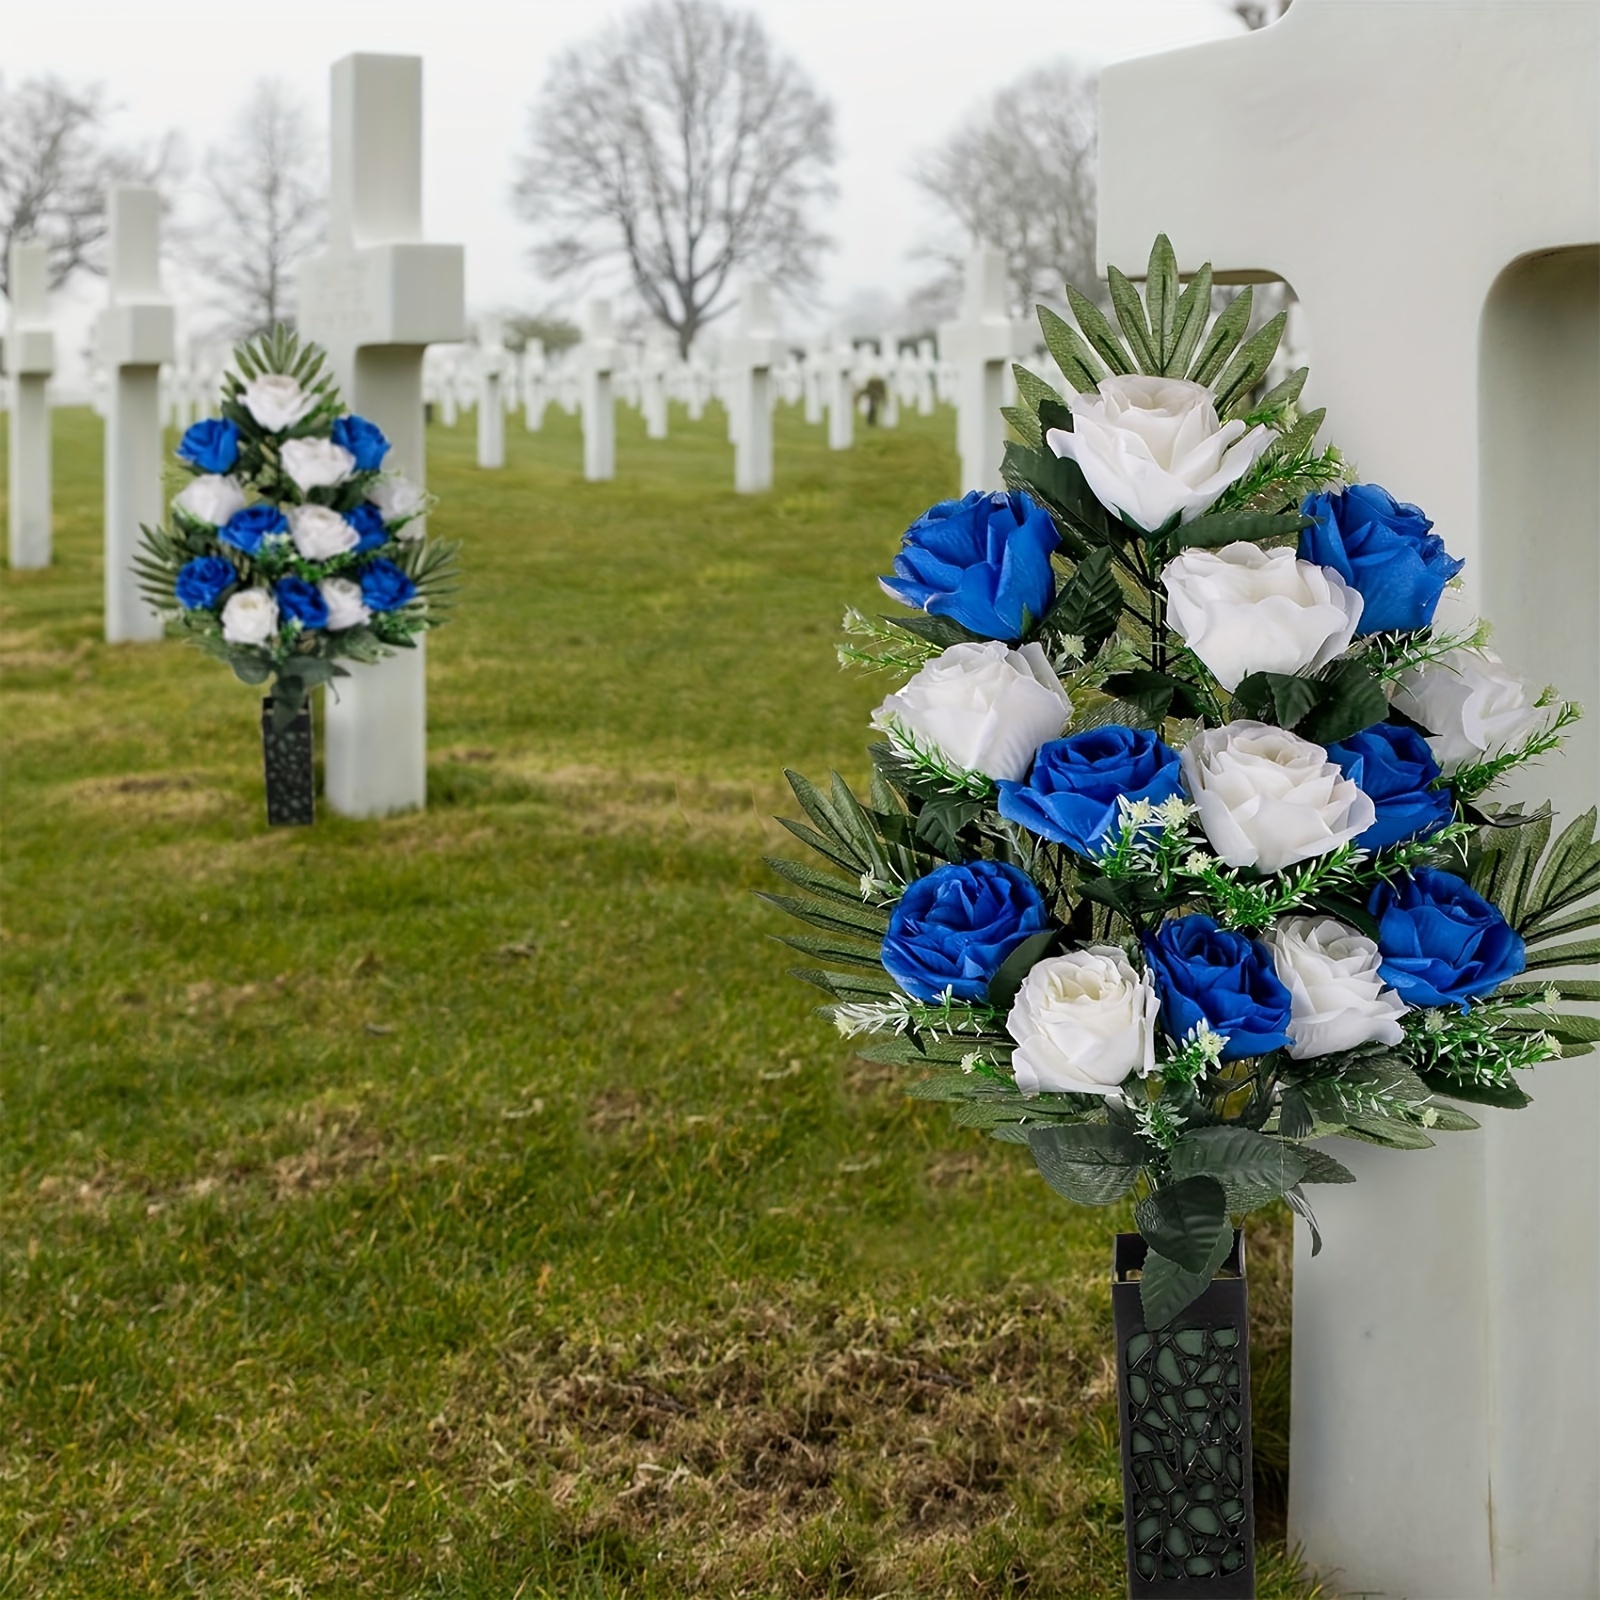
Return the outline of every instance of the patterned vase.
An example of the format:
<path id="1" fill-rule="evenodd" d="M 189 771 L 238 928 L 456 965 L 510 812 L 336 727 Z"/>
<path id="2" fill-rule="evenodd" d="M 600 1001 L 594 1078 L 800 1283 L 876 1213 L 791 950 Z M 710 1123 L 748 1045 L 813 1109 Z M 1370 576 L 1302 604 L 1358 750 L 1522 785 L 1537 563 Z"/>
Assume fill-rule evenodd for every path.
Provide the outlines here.
<path id="1" fill-rule="evenodd" d="M 274 721 L 274 700 L 269 696 L 263 699 L 261 722 L 268 825 L 311 825 L 314 821 L 314 787 L 312 718 L 309 702 L 303 702 L 294 717 L 281 727 Z"/>

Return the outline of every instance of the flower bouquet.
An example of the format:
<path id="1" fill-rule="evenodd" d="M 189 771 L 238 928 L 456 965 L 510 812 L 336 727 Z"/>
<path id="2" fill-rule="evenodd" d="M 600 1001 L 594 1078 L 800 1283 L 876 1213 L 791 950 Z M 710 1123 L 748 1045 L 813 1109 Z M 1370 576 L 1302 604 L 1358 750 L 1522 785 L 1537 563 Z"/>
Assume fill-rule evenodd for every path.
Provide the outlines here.
<path id="1" fill-rule="evenodd" d="M 420 521 L 432 500 L 403 477 L 380 471 L 390 443 L 374 423 L 343 412 L 321 349 L 281 327 L 234 351 L 236 368 L 225 375 L 219 417 L 199 421 L 185 431 L 176 454 L 192 479 L 171 501 L 171 528 L 145 528 L 137 568 L 145 598 L 205 652 L 226 661 L 244 683 L 270 686 L 262 715 L 270 822 L 312 821 L 309 691 L 348 674 L 339 660 L 374 663 L 441 622 L 454 573 L 455 546 L 423 538 Z"/>
<path id="2" fill-rule="evenodd" d="M 938 503 L 908 528 L 883 588 L 909 610 L 880 620 L 848 612 L 841 659 L 900 679 L 876 711 L 870 794 L 788 775 L 806 819 L 784 823 L 834 870 L 773 860 L 799 894 L 770 897 L 816 930 L 787 940 L 811 962 L 799 974 L 831 996 L 824 1013 L 871 1058 L 920 1068 L 911 1095 L 954 1103 L 958 1122 L 1028 1147 L 1045 1181 L 1069 1201 L 1100 1206 L 1131 1198 L 1138 1235 L 1119 1240 L 1117 1299 L 1130 1583 L 1249 1584 L 1248 1346 L 1216 1320 L 1226 1280 L 1243 1294 L 1238 1218 L 1282 1198 L 1318 1233 L 1308 1191 L 1353 1176 L 1320 1142 L 1331 1134 L 1407 1151 L 1477 1125 L 1465 1105 L 1523 1106 L 1522 1069 L 1589 1048 L 1600 1029 L 1560 1001 L 1600 999 L 1600 983 L 1558 975 L 1600 955 L 1600 853 L 1592 810 L 1553 835 L 1550 810 L 1494 801 L 1499 782 L 1558 743 L 1576 707 L 1526 688 L 1487 646 L 1487 631 L 1449 591 L 1460 568 L 1421 510 L 1356 477 L 1337 449 L 1317 444 L 1324 413 L 1298 410 L 1305 369 L 1261 393 L 1285 318 L 1251 333 L 1248 288 L 1212 320 L 1209 266 L 1181 289 L 1167 239 L 1156 241 L 1144 293 L 1113 269 L 1111 320 L 1069 287 L 1077 328 L 1041 307 L 1044 338 L 1073 392 L 1063 396 L 1020 366 L 1003 473 L 1009 491 Z"/>

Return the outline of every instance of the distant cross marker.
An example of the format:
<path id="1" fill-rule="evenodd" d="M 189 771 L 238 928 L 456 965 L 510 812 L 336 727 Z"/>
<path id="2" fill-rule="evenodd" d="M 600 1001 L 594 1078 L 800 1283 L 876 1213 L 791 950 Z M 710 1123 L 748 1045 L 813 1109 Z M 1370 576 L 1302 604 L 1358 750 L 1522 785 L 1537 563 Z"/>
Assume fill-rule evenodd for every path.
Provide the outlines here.
<path id="1" fill-rule="evenodd" d="M 100 349 L 109 377 L 105 438 L 104 501 L 105 537 L 105 636 L 108 642 L 149 641 L 162 637 L 162 620 L 141 597 L 132 563 L 141 541 L 141 527 L 161 524 L 164 512 L 162 488 L 163 448 L 159 375 L 161 364 L 175 360 L 174 310 L 161 285 L 159 244 L 160 196 L 154 188 L 121 185 L 108 190 L 109 258 L 109 299 L 99 324 Z"/>
<path id="2" fill-rule="evenodd" d="M 47 385 L 55 367 L 54 335 L 49 323 L 47 246 L 41 242 L 17 242 L 12 243 L 9 262 L 10 310 L 5 347 L 6 370 L 10 385 L 9 452 L 9 557 L 12 568 L 38 568 L 50 565 L 52 549 L 51 423 Z"/>
<path id="3" fill-rule="evenodd" d="M 584 445 L 584 475 L 587 481 L 611 481 L 615 476 L 615 398 L 613 380 L 618 354 L 611 301 L 601 298 L 590 301 L 585 312 L 583 339 L 577 350 L 582 388 L 581 410 Z"/>
<path id="4" fill-rule="evenodd" d="M 772 371 L 781 350 L 773 314 L 770 283 L 753 277 L 744 286 L 737 314 L 737 331 L 724 347 L 724 358 L 728 366 L 732 404 L 730 408 L 738 423 L 735 435 L 735 490 L 743 494 L 769 491 L 773 482 Z"/>
<path id="5" fill-rule="evenodd" d="M 479 385 L 477 426 L 477 464 L 481 469 L 503 469 L 505 460 L 504 397 L 504 381 L 507 358 L 500 319 L 494 316 L 485 316 L 479 320 L 477 353 Z"/>
<path id="6" fill-rule="evenodd" d="M 338 60 L 332 70 L 331 171 L 328 247 L 300 270 L 300 332 L 327 348 L 347 409 L 378 424 L 392 445 L 384 466 L 422 486 L 426 473 L 422 370 L 427 345 L 464 338 L 463 255 L 461 247 L 422 242 L 422 61 L 417 57 L 356 54 Z M 426 804 L 425 649 L 420 637 L 415 646 L 374 665 L 349 664 L 350 677 L 336 680 L 326 704 L 326 790 L 329 806 L 346 816 L 371 817 Z"/>
<path id="7" fill-rule="evenodd" d="M 1371 480 L 1429 513 L 1496 629 L 1496 649 L 1533 681 L 1600 705 L 1600 477 L 1595 440 L 1600 436 L 1600 7 L 1547 1 L 1374 6 L 1300 0 L 1280 23 L 1247 37 L 1111 67 L 1102 76 L 1100 261 L 1142 264 L 1157 230 L 1169 232 L 1185 272 L 1210 258 L 1223 279 L 1282 276 L 1299 295 L 1312 334 L 1311 404 L 1329 406 L 1329 434 Z M 1295 1278 L 1290 1540 L 1343 1588 L 1429 1599 L 1568 1600 L 1600 1594 L 1600 1077 L 1593 1057 L 1541 1066 L 1530 1076 L 1531 1108 L 1483 1114 L 1481 1134 L 1441 1136 L 1438 1149 L 1414 1155 L 1339 1144 L 1359 1183 L 1313 1192 L 1328 1247 L 1312 1262 L 1300 1230 Z M 1518 777 L 1516 789 L 1572 818 L 1600 792 L 1600 742 L 1592 719 L 1577 728 L 1566 757 Z"/>
<path id="8" fill-rule="evenodd" d="M 1000 469 L 1004 450 L 1005 426 L 999 410 L 1006 402 L 1008 366 L 1017 347 L 1018 331 L 1009 314 L 1005 257 L 998 250 L 982 245 L 974 247 L 967 260 L 961 317 L 940 328 L 940 351 L 956 370 L 957 443 L 960 466 L 960 492 L 1001 488 Z"/>

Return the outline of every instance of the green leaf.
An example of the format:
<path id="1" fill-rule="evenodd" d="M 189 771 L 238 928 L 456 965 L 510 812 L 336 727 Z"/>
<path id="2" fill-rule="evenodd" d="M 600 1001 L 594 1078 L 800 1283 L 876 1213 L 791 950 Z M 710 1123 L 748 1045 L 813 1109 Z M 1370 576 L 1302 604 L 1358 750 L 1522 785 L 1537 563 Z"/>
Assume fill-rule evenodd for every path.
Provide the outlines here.
<path id="1" fill-rule="evenodd" d="M 793 819 L 778 817 L 776 821 L 793 835 L 821 855 L 846 871 L 860 871 L 860 864 L 836 842 L 805 824 Z"/>
<path id="2" fill-rule="evenodd" d="M 1247 285 L 1216 319 L 1202 344 L 1193 366 L 1187 375 L 1190 380 L 1202 384 L 1210 384 L 1243 336 L 1250 318 L 1254 293 Z"/>
<path id="3" fill-rule="evenodd" d="M 1140 1290 L 1144 1324 L 1148 1330 L 1156 1330 L 1168 1325 L 1199 1297 L 1210 1284 L 1232 1249 L 1233 1229 L 1224 1221 L 1198 1270 L 1190 1271 L 1154 1249 L 1148 1253 L 1141 1276 Z"/>
<path id="4" fill-rule="evenodd" d="M 1295 370 L 1290 376 L 1263 395 L 1251 413 L 1252 417 L 1265 419 L 1298 400 L 1309 374 L 1309 368 L 1302 367 Z"/>
<path id="5" fill-rule="evenodd" d="M 758 897 L 797 918 L 828 931 L 849 936 L 881 939 L 887 927 L 887 915 L 866 907 L 855 908 L 757 891 Z"/>
<path id="6" fill-rule="evenodd" d="M 1396 1119 L 1377 1117 L 1349 1117 L 1345 1120 L 1341 1135 L 1388 1148 L 1414 1150 L 1434 1147 L 1434 1141 L 1414 1124 Z"/>
<path id="7" fill-rule="evenodd" d="M 1167 374 L 1180 377 L 1185 374 L 1209 317 L 1213 277 L 1211 263 L 1205 263 L 1194 276 L 1178 301 L 1171 344 L 1165 358 L 1164 370 Z"/>
<path id="8" fill-rule="evenodd" d="M 1149 718 L 1152 726 L 1169 714 L 1188 716 L 1199 715 L 1202 708 L 1191 685 L 1176 677 L 1144 668 L 1108 677 L 1104 686 L 1107 693 L 1139 709 Z"/>
<path id="9" fill-rule="evenodd" d="M 1025 490 L 1051 510 L 1063 536 L 1062 549 L 1073 560 L 1083 559 L 1090 549 L 1118 542 L 1121 527 L 1092 495 L 1077 463 L 1047 451 L 1034 450 L 1013 440 L 1006 442 L 1002 466 L 1002 478 L 1009 488 Z"/>
<path id="10" fill-rule="evenodd" d="M 1234 691 L 1234 698 L 1246 715 L 1255 720 L 1271 720 L 1281 727 L 1293 729 L 1318 703 L 1320 689 L 1317 681 L 1288 674 L 1258 671 L 1242 679 Z"/>
<path id="11" fill-rule="evenodd" d="M 273 674 L 271 664 L 254 657 L 243 655 L 234 655 L 229 657 L 229 663 L 237 678 L 242 682 L 249 685 L 261 685 Z"/>
<path id="12" fill-rule="evenodd" d="M 1445 1071 L 1421 1071 L 1418 1076 L 1434 1093 L 1472 1104 L 1482 1104 L 1504 1109 L 1519 1109 L 1531 1103 L 1531 1099 L 1515 1082 L 1508 1078 L 1501 1083 L 1489 1084 L 1458 1079 Z"/>
<path id="13" fill-rule="evenodd" d="M 1287 1085 L 1282 1088 L 1279 1103 L 1279 1131 L 1285 1138 L 1300 1139 L 1310 1136 L 1316 1125 L 1316 1118 L 1302 1090 L 1297 1085 Z"/>
<path id="14" fill-rule="evenodd" d="M 1041 630 L 1058 636 L 1077 635 L 1084 641 L 1086 656 L 1091 656 L 1115 630 L 1123 609 L 1124 595 L 1114 571 L 1112 550 L 1103 546 L 1086 556 L 1063 585 L 1054 603 L 1042 621 Z"/>
<path id="15" fill-rule="evenodd" d="M 1038 410 L 1041 430 L 1045 432 L 1059 429 L 1071 433 L 1075 427 L 1070 408 L 1063 402 L 1048 398 L 1039 401 Z M 1053 450 L 1046 453 L 1054 454 Z"/>
<path id="16" fill-rule="evenodd" d="M 1178 527 L 1168 538 L 1173 549 L 1198 548 L 1213 548 L 1241 541 L 1259 543 L 1278 538 L 1294 538 L 1310 522 L 1296 511 L 1281 513 L 1236 511 L 1205 515 Z"/>
<path id="17" fill-rule="evenodd" d="M 1302 737 L 1324 746 L 1347 738 L 1387 718 L 1388 703 L 1380 683 L 1362 661 L 1346 658 L 1333 663 L 1316 679 L 1320 695 L 1316 704 L 1294 727 Z"/>
<path id="18" fill-rule="evenodd" d="M 1066 288 L 1067 299 L 1084 337 L 1113 374 L 1129 374 L 1136 370 L 1136 366 L 1108 321 L 1094 304 L 1069 284 Z"/>
<path id="19" fill-rule="evenodd" d="M 1139 370 L 1145 373 L 1160 372 L 1160 362 L 1143 303 L 1133 283 L 1118 268 L 1110 267 L 1107 276 L 1108 288 L 1116 316 Z"/>
<path id="20" fill-rule="evenodd" d="M 1177 266 L 1173 247 L 1165 233 L 1157 235 L 1148 263 L 1145 296 L 1158 372 L 1166 373 L 1173 342 L 1179 291 Z"/>
<path id="21" fill-rule="evenodd" d="M 1120 1199 L 1130 1191 L 1145 1156 L 1139 1141 L 1123 1129 L 1105 1124 L 1074 1125 L 1031 1128 L 1028 1142 L 1038 1168 L 1047 1185 L 1066 1198 L 1085 1205 L 1105 1205 Z"/>
<path id="22" fill-rule="evenodd" d="M 1300 1146 L 1299 1152 L 1305 1168 L 1300 1183 L 1321 1183 L 1344 1184 L 1356 1182 L 1355 1175 L 1328 1152 L 1312 1146 Z"/>
<path id="23" fill-rule="evenodd" d="M 1303 1177 L 1307 1168 L 1301 1150 L 1286 1141 L 1233 1125 L 1186 1130 L 1169 1155 L 1174 1178 L 1209 1176 L 1224 1185 L 1228 1211 L 1236 1213 L 1252 1211 L 1271 1202 Z M 1175 1254 L 1163 1248 L 1163 1254 Z"/>
<path id="24" fill-rule="evenodd" d="M 1251 393 L 1268 371 L 1286 325 L 1287 311 L 1280 311 L 1241 347 L 1216 384 L 1216 405 L 1219 415 L 1224 415 L 1247 402 Z"/>
<path id="25" fill-rule="evenodd" d="M 1092 393 L 1108 371 L 1077 331 L 1048 307 L 1038 306 L 1037 314 L 1046 345 L 1068 383 L 1079 393 Z"/>
<path id="26" fill-rule="evenodd" d="M 826 939 L 803 935 L 771 935 L 774 939 L 802 953 L 828 961 L 847 964 L 875 972 L 882 972 L 879 946 L 842 944 L 835 939 Z"/>
<path id="27" fill-rule="evenodd" d="M 990 981 L 988 988 L 988 1003 L 999 1011 L 1009 1009 L 1028 973 L 1047 953 L 1058 937 L 1056 930 L 1047 930 L 1029 936 L 1012 951 Z"/>
<path id="28" fill-rule="evenodd" d="M 1059 406 L 1065 404 L 1062 396 L 1047 382 L 1029 369 L 1013 362 L 1012 370 L 1018 394 L 1023 404 L 1037 413 L 1042 401 L 1050 401 Z"/>
<path id="29" fill-rule="evenodd" d="M 1219 1231 L 1228 1221 L 1228 1207 L 1223 1185 L 1215 1178 L 1204 1174 L 1187 1177 L 1154 1191 L 1135 1207 L 1136 1224 L 1152 1249 L 1185 1270 L 1197 1272 L 1204 1268 Z"/>
<path id="30" fill-rule="evenodd" d="M 853 906 L 863 904 L 857 881 L 851 881 L 803 865 L 778 858 L 763 857 L 764 864 L 784 878 L 802 888 L 829 899 L 834 899 Z"/>
<path id="31" fill-rule="evenodd" d="M 1033 411 L 1024 406 L 1008 406 L 1000 407 L 1002 418 L 1023 441 L 1035 448 L 1043 445 L 1043 435 L 1038 417 Z"/>
<path id="32" fill-rule="evenodd" d="M 966 854 L 959 835 L 983 814 L 986 808 L 984 801 L 960 796 L 939 796 L 922 801 L 914 823 L 915 838 L 946 861 L 960 861 Z"/>
<path id="33" fill-rule="evenodd" d="M 931 615 L 919 612 L 895 616 L 883 616 L 882 621 L 944 649 L 958 643 L 983 642 L 982 638 L 948 617 Z"/>

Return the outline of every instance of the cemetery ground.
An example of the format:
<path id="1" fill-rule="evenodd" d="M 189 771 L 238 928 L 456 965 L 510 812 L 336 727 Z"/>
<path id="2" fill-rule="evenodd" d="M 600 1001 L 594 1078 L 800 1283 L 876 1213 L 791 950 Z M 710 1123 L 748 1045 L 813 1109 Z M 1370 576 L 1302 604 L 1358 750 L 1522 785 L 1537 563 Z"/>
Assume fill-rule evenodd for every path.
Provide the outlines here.
<path id="1" fill-rule="evenodd" d="M 458 618 L 429 641 L 430 805 L 425 814 L 269 832 L 263 818 L 256 693 L 180 642 L 110 648 L 100 642 L 100 424 L 86 411 L 56 412 L 56 565 L 4 577 L 5 1050 L 0 1125 L 0 1596 L 342 1595 L 541 1596 L 1115 1596 L 1125 1592 L 1107 1263 L 1121 1212 L 1076 1210 L 1051 1195 L 1022 1151 L 952 1125 L 946 1108 L 904 1098 L 905 1071 L 865 1065 L 811 1010 L 819 995 L 791 979 L 762 853 L 803 854 L 769 818 L 787 810 L 781 767 L 861 778 L 877 679 L 836 669 L 832 650 L 843 605 L 879 606 L 874 585 L 907 521 L 955 481 L 950 413 L 859 434 L 845 453 L 780 407 L 773 494 L 735 497 L 721 411 L 693 425 L 674 407 L 672 438 L 648 443 L 638 414 L 620 409 L 617 481 L 583 484 L 577 421 L 553 410 L 536 436 L 509 417 L 507 470 L 473 467 L 473 418 L 429 430 L 435 531 L 463 542 Z M 1264 1596 L 1310 1596 L 1282 1549 L 1288 1379 L 1288 1231 L 1283 1219 L 1252 1229 L 1250 1252 Z"/>

